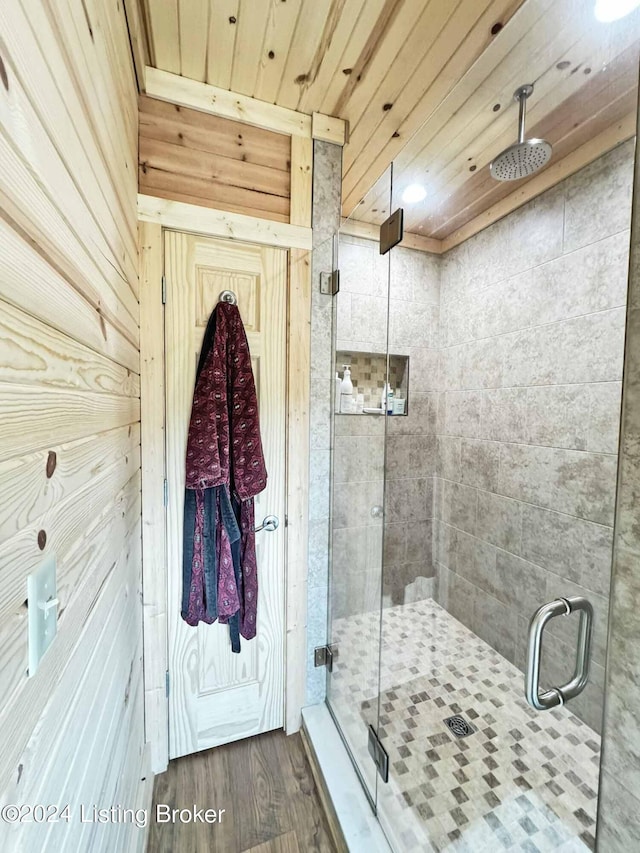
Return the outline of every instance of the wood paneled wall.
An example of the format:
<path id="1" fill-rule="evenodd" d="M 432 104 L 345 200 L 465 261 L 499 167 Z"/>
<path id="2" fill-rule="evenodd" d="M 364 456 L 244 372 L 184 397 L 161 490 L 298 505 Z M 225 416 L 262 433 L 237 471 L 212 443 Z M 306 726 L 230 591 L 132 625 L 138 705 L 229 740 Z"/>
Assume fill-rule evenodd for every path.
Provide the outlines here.
<path id="1" fill-rule="evenodd" d="M 140 114 L 139 185 L 143 194 L 289 223 L 290 209 L 290 184 L 291 137 L 141 95 L 139 100 Z"/>
<path id="2" fill-rule="evenodd" d="M 0 824 L 1 850 L 142 850 L 145 833 L 129 823 L 81 824 L 80 805 L 140 807 L 151 793 L 144 746 L 142 658 L 138 256 L 136 226 L 138 124 L 136 87 L 123 8 L 117 0 L 14 0 L 0 5 L 0 576 L 0 803 L 70 805 L 68 823 Z M 57 636 L 34 677 L 28 678 L 27 577 L 48 553 L 56 555 L 59 606 Z"/>

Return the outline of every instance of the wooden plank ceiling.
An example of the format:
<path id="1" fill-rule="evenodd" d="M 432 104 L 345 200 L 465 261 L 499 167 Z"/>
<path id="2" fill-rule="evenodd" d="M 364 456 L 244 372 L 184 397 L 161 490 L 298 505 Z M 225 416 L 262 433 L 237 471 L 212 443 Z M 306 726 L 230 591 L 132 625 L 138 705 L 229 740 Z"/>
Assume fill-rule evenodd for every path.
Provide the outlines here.
<path id="1" fill-rule="evenodd" d="M 595 21 L 592 0 L 140 0 L 149 42 L 150 63 L 156 67 L 289 108 L 338 116 L 349 121 L 350 137 L 344 151 L 343 212 L 373 223 L 383 208 L 374 194 L 361 201 L 393 160 L 398 188 L 414 181 L 426 182 L 427 202 L 408 213 L 408 230 L 442 239 L 451 235 L 515 189 L 513 184 L 501 185 L 488 178 L 488 164 L 494 155 L 516 139 L 517 107 L 510 101 L 515 87 L 524 82 L 535 82 L 527 134 L 545 135 L 554 146 L 554 161 L 569 154 L 590 138 L 628 115 L 636 92 L 640 11 L 610 25 Z"/>
<path id="2" fill-rule="evenodd" d="M 393 199 L 390 205 L 388 185 L 370 191 L 353 212 L 354 219 L 375 224 L 384 220 L 392 208 L 403 204 L 407 231 L 443 240 L 445 249 L 457 234 L 473 233 L 468 223 L 486 220 L 486 212 L 514 193 L 521 203 L 527 201 L 529 180 L 500 183 L 491 178 L 488 164 L 501 151 L 517 140 L 518 105 L 513 100 L 513 91 L 523 83 L 534 83 L 534 92 L 527 104 L 526 138 L 545 138 L 553 145 L 553 155 L 547 169 L 555 168 L 559 181 L 571 171 L 559 167 L 561 162 L 569 163 L 571 154 L 597 138 L 603 142 L 593 146 L 591 160 L 634 133 L 640 54 L 640 10 L 616 23 L 604 25 L 594 19 L 592 3 L 579 0 L 528 0 L 476 63 L 460 80 L 394 160 Z M 424 187 L 428 195 L 422 202 L 411 205 L 402 203 L 403 190 L 413 183 Z M 584 165 L 584 159 L 576 159 L 577 166 Z"/>

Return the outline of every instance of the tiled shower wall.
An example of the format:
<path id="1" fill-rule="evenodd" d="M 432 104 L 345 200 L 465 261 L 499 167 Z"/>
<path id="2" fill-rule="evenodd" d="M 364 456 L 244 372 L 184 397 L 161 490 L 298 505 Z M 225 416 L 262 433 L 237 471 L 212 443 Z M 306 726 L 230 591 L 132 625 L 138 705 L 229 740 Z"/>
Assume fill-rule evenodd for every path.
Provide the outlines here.
<path id="1" fill-rule="evenodd" d="M 388 419 L 384 603 L 408 602 L 432 595 L 434 567 L 439 577 L 436 598 L 460 620 L 519 666 L 523 666 L 527 621 L 539 604 L 561 595 L 586 594 L 596 609 L 596 635 L 590 686 L 572 702 L 574 712 L 598 729 L 601 717 L 627 272 L 633 144 L 629 142 L 441 258 L 398 248 L 391 253 L 390 351 L 410 355 L 410 417 Z M 312 334 L 312 400 L 308 659 L 308 702 L 323 700 L 326 674 L 313 668 L 313 648 L 326 641 L 329 524 L 330 412 L 332 398 L 331 298 L 318 295 L 318 273 L 331 267 L 331 236 L 338 220 L 340 150 L 333 146 L 316 142 L 315 227 Z M 367 515 L 382 497 L 383 423 L 371 417 L 346 416 L 336 425 L 337 521 L 333 571 L 335 615 L 346 615 L 347 601 L 357 611 L 378 606 L 381 525 Z M 341 293 L 338 300 L 338 349 L 356 352 L 386 351 L 386 264 L 371 241 L 341 237 Z M 543 674 L 548 682 L 564 681 L 575 650 L 571 619 L 547 628 L 556 643 L 547 643 Z"/>
<path id="2" fill-rule="evenodd" d="M 314 144 L 312 288 L 311 329 L 311 354 L 309 548 L 307 628 L 307 704 L 313 704 L 323 701 L 325 695 L 326 669 L 314 667 L 314 647 L 326 644 L 327 633 L 331 428 L 331 408 L 334 386 L 331 380 L 333 359 L 332 338 L 332 297 L 319 293 L 319 272 L 331 271 L 333 264 L 333 236 L 339 228 L 342 167 L 342 147 L 316 140 Z"/>
<path id="3" fill-rule="evenodd" d="M 382 505 L 384 481 L 386 473 L 386 496 L 384 548 L 384 603 L 403 603 L 428 597 L 432 591 L 432 491 L 435 468 L 436 389 L 438 356 L 437 343 L 439 317 L 439 258 L 399 247 L 388 256 L 380 256 L 377 242 L 341 235 L 339 248 L 340 290 L 336 303 L 338 351 L 386 353 L 387 347 L 387 315 L 390 353 L 409 357 L 408 415 L 388 417 L 385 463 L 384 419 L 374 415 L 340 416 L 336 417 L 334 471 L 333 615 L 339 618 L 379 607 L 382 551 L 382 522 L 371 517 L 371 507 Z M 389 264 L 391 264 L 391 288 L 389 293 Z"/>
<path id="4" fill-rule="evenodd" d="M 636 196 L 632 226 L 628 314 L 627 321 L 619 472 L 607 668 L 607 683 L 604 724 L 604 744 L 601 774 L 597 853 L 626 853 L 640 849 L 640 683 L 640 656 L 637 651 L 640 640 L 640 525 L 638 510 L 640 491 L 640 207 L 640 169 L 636 152 L 635 192 Z"/>
<path id="5" fill-rule="evenodd" d="M 391 251 L 390 266 L 389 340 L 391 352 L 406 352 L 409 356 L 409 416 L 388 418 L 387 429 L 385 471 L 386 478 L 383 592 L 385 605 L 408 603 L 431 596 L 433 591 L 432 532 L 433 500 L 433 480 L 436 468 L 436 418 L 437 406 L 440 284 L 440 258 L 425 253 L 398 248 Z"/>
<path id="6" fill-rule="evenodd" d="M 601 723 L 624 338 L 633 158 L 633 146 L 628 142 L 454 250 L 443 259 L 441 285 L 441 364 L 435 513 L 438 602 L 511 661 L 524 667 L 528 621 L 539 605 L 560 596 L 585 595 L 595 609 L 595 630 L 590 683 L 584 693 L 572 701 L 572 710 L 597 730 Z M 568 681 L 574 665 L 576 617 L 553 620 L 548 627 L 542 680 L 549 686 Z"/>
<path id="7" fill-rule="evenodd" d="M 405 398 L 408 361 L 402 356 L 390 355 L 387 368 L 387 358 L 385 354 L 350 353 L 339 351 L 336 354 L 336 371 L 342 378 L 344 365 L 349 365 L 351 369 L 351 376 L 353 387 L 353 394 L 363 394 L 363 407 L 381 408 L 381 397 L 387 381 L 393 390 L 395 397 Z"/>

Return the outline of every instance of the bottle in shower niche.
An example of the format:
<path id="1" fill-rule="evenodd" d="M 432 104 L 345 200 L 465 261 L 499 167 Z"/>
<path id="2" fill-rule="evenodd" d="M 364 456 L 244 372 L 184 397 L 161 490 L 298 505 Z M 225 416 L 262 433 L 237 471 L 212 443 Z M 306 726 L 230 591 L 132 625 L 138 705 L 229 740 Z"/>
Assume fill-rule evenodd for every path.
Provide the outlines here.
<path id="1" fill-rule="evenodd" d="M 353 385 L 351 379 L 350 365 L 343 365 L 343 376 L 341 384 L 340 409 L 340 412 L 346 414 L 350 414 L 354 412 L 353 395 Z"/>
<path id="2" fill-rule="evenodd" d="M 342 381 L 338 372 L 336 370 L 335 379 L 334 411 L 338 414 L 341 410 L 341 387 Z"/>
<path id="3" fill-rule="evenodd" d="M 392 414 L 393 412 L 393 391 L 390 386 L 389 383 L 385 383 L 382 390 L 381 399 L 381 409 L 383 413 Z"/>

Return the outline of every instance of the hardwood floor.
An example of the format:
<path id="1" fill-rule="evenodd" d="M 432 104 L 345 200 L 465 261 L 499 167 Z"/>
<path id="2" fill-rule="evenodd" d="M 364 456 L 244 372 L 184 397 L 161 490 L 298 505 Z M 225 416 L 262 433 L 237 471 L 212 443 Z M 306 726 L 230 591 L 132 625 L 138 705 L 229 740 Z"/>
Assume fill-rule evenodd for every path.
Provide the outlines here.
<path id="1" fill-rule="evenodd" d="M 171 761 L 168 770 L 155 779 L 154 802 L 147 853 L 305 853 L 309 851 L 336 853 L 327 822 L 299 734 L 286 737 L 283 731 L 275 731 Z M 159 802 L 172 808 L 226 809 L 218 824 L 170 822 L 159 823 L 155 820 L 156 806 Z"/>

